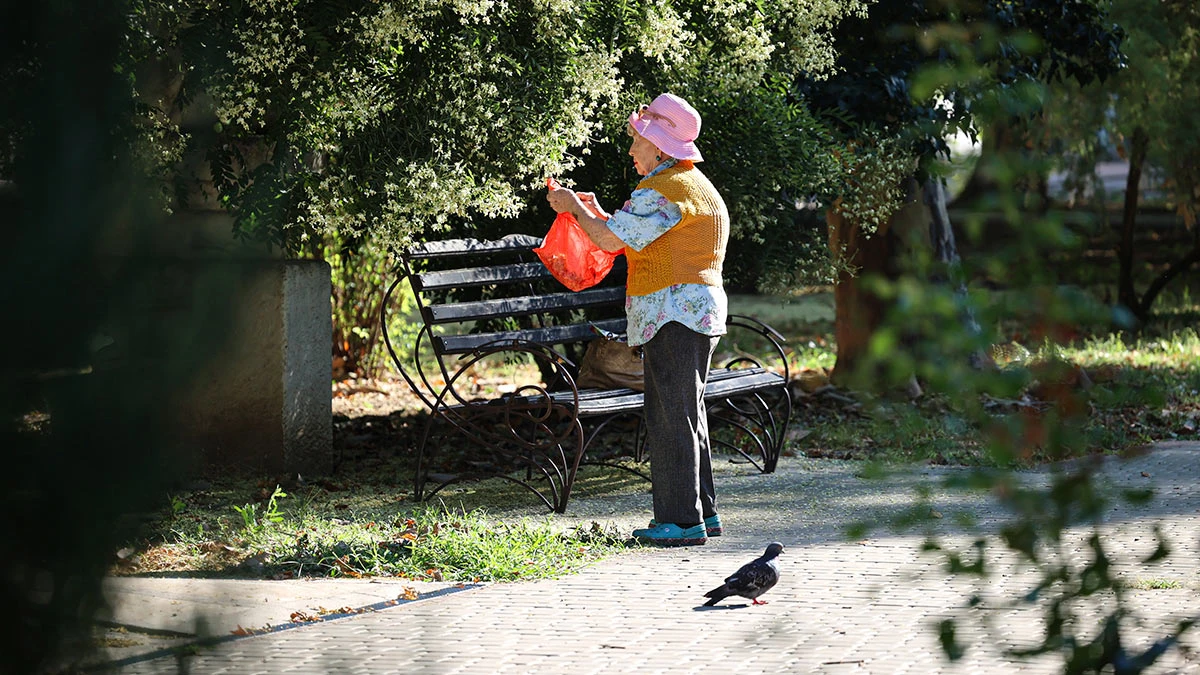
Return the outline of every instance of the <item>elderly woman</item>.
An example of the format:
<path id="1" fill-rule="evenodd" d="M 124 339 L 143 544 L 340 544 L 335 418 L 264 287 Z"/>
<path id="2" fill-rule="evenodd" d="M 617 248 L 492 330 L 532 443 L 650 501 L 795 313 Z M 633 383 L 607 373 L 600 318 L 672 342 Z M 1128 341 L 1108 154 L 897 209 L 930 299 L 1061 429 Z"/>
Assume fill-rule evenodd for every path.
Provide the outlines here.
<path id="1" fill-rule="evenodd" d="M 706 414 L 703 395 L 711 359 L 719 338 L 726 330 L 727 301 L 721 280 L 729 229 L 727 206 L 713 185 L 695 166 L 704 159 L 694 143 L 701 129 L 701 117 L 683 98 L 664 93 L 629 117 L 627 131 L 633 139 L 629 152 L 637 173 L 644 177 L 623 207 L 611 216 L 600 207 L 593 194 L 555 188 L 547 197 L 556 212 L 572 212 L 594 243 L 608 251 L 625 250 L 629 265 L 626 306 L 630 346 L 643 346 L 645 378 L 645 409 L 651 464 L 654 516 L 647 528 L 633 531 L 638 540 L 659 545 L 696 545 L 722 533 L 717 513 Z"/>

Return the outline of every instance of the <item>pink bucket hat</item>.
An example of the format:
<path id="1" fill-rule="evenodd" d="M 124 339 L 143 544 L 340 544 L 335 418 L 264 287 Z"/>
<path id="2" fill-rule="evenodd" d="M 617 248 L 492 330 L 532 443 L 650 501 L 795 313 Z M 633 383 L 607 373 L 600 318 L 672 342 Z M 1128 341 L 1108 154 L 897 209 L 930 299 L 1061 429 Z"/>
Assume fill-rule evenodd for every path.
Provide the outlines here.
<path id="1" fill-rule="evenodd" d="M 660 95 L 648 106 L 643 105 L 629 117 L 628 121 L 632 128 L 669 156 L 682 160 L 703 161 L 703 157 L 694 143 L 701 129 L 701 116 L 686 100 L 672 94 L 665 93 Z"/>

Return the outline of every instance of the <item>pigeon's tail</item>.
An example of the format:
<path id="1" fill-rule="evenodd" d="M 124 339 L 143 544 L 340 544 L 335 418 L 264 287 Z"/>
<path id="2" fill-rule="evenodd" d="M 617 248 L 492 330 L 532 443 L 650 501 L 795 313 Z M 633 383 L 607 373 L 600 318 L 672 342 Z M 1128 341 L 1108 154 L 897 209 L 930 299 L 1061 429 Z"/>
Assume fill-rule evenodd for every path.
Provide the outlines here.
<path id="1" fill-rule="evenodd" d="M 704 603 L 704 606 L 715 606 L 718 602 L 731 595 L 725 585 L 723 585 L 706 593 L 705 596 L 711 599 Z"/>

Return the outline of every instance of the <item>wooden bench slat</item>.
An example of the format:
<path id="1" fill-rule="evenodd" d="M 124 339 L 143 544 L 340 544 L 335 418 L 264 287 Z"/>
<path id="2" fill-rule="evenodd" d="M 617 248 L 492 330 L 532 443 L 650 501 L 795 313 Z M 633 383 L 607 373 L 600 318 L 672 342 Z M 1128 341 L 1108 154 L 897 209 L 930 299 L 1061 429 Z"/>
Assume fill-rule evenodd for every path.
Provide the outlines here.
<path id="1" fill-rule="evenodd" d="M 778 374 L 759 368 L 734 369 L 711 369 L 704 396 L 707 401 L 721 400 L 736 396 L 778 388 L 784 385 L 784 378 Z M 608 415 L 623 412 L 630 412 L 642 409 L 644 402 L 643 393 L 627 389 L 610 390 L 586 389 L 579 392 L 578 412 L 582 416 Z M 555 399 L 565 403 L 571 399 L 570 391 L 551 394 Z"/>
<path id="2" fill-rule="evenodd" d="M 521 341 L 537 342 L 543 344 L 559 344 L 591 340 L 597 337 L 592 330 L 592 325 L 607 331 L 620 333 L 625 330 L 626 318 L 619 318 L 592 322 L 523 330 L 460 335 L 433 336 L 432 341 L 436 352 L 444 354 L 457 354 L 470 352 L 486 344 Z"/>
<path id="3" fill-rule="evenodd" d="M 623 390 L 629 393 L 610 395 L 604 397 L 580 401 L 578 412 L 581 417 L 590 417 L 600 415 L 609 415 L 640 410 L 644 407 L 644 393 L 628 390 Z"/>
<path id="4" fill-rule="evenodd" d="M 436 324 L 485 319 L 507 316 L 524 316 L 546 311 L 592 307 L 624 303 L 625 291 L 624 287 L 590 288 L 579 292 L 568 292 L 534 296 L 527 296 L 481 301 L 430 305 L 425 308 L 427 322 Z"/>
<path id="5" fill-rule="evenodd" d="M 726 398 L 732 396 L 781 387 L 786 385 L 784 378 L 778 374 L 756 368 L 740 370 L 718 370 L 710 371 L 709 379 L 704 396 L 706 400 Z"/>
<path id="6" fill-rule="evenodd" d="M 542 238 L 529 235 L 510 235 L 498 240 L 484 241 L 470 238 L 430 242 L 414 245 L 405 250 L 405 255 L 411 259 L 426 259 L 476 253 L 531 250 L 542 245 Z"/>
<path id="7" fill-rule="evenodd" d="M 417 292 L 442 290 L 452 288 L 500 283 L 507 283 L 552 278 L 551 272 L 539 261 L 537 262 L 518 263 L 427 272 L 414 275 L 412 281 Z"/>

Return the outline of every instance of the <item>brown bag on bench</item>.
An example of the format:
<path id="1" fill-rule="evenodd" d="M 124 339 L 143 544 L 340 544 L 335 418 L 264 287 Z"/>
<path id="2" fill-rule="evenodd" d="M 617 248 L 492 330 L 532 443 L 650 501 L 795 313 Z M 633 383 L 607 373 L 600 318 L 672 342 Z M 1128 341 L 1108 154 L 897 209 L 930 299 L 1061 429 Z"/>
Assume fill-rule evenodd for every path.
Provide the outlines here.
<path id="1" fill-rule="evenodd" d="M 627 388 L 639 391 L 644 391 L 644 370 L 640 348 L 631 347 L 625 342 L 604 337 L 590 341 L 581 363 L 577 383 L 579 389 L 592 388 L 612 389 Z"/>

